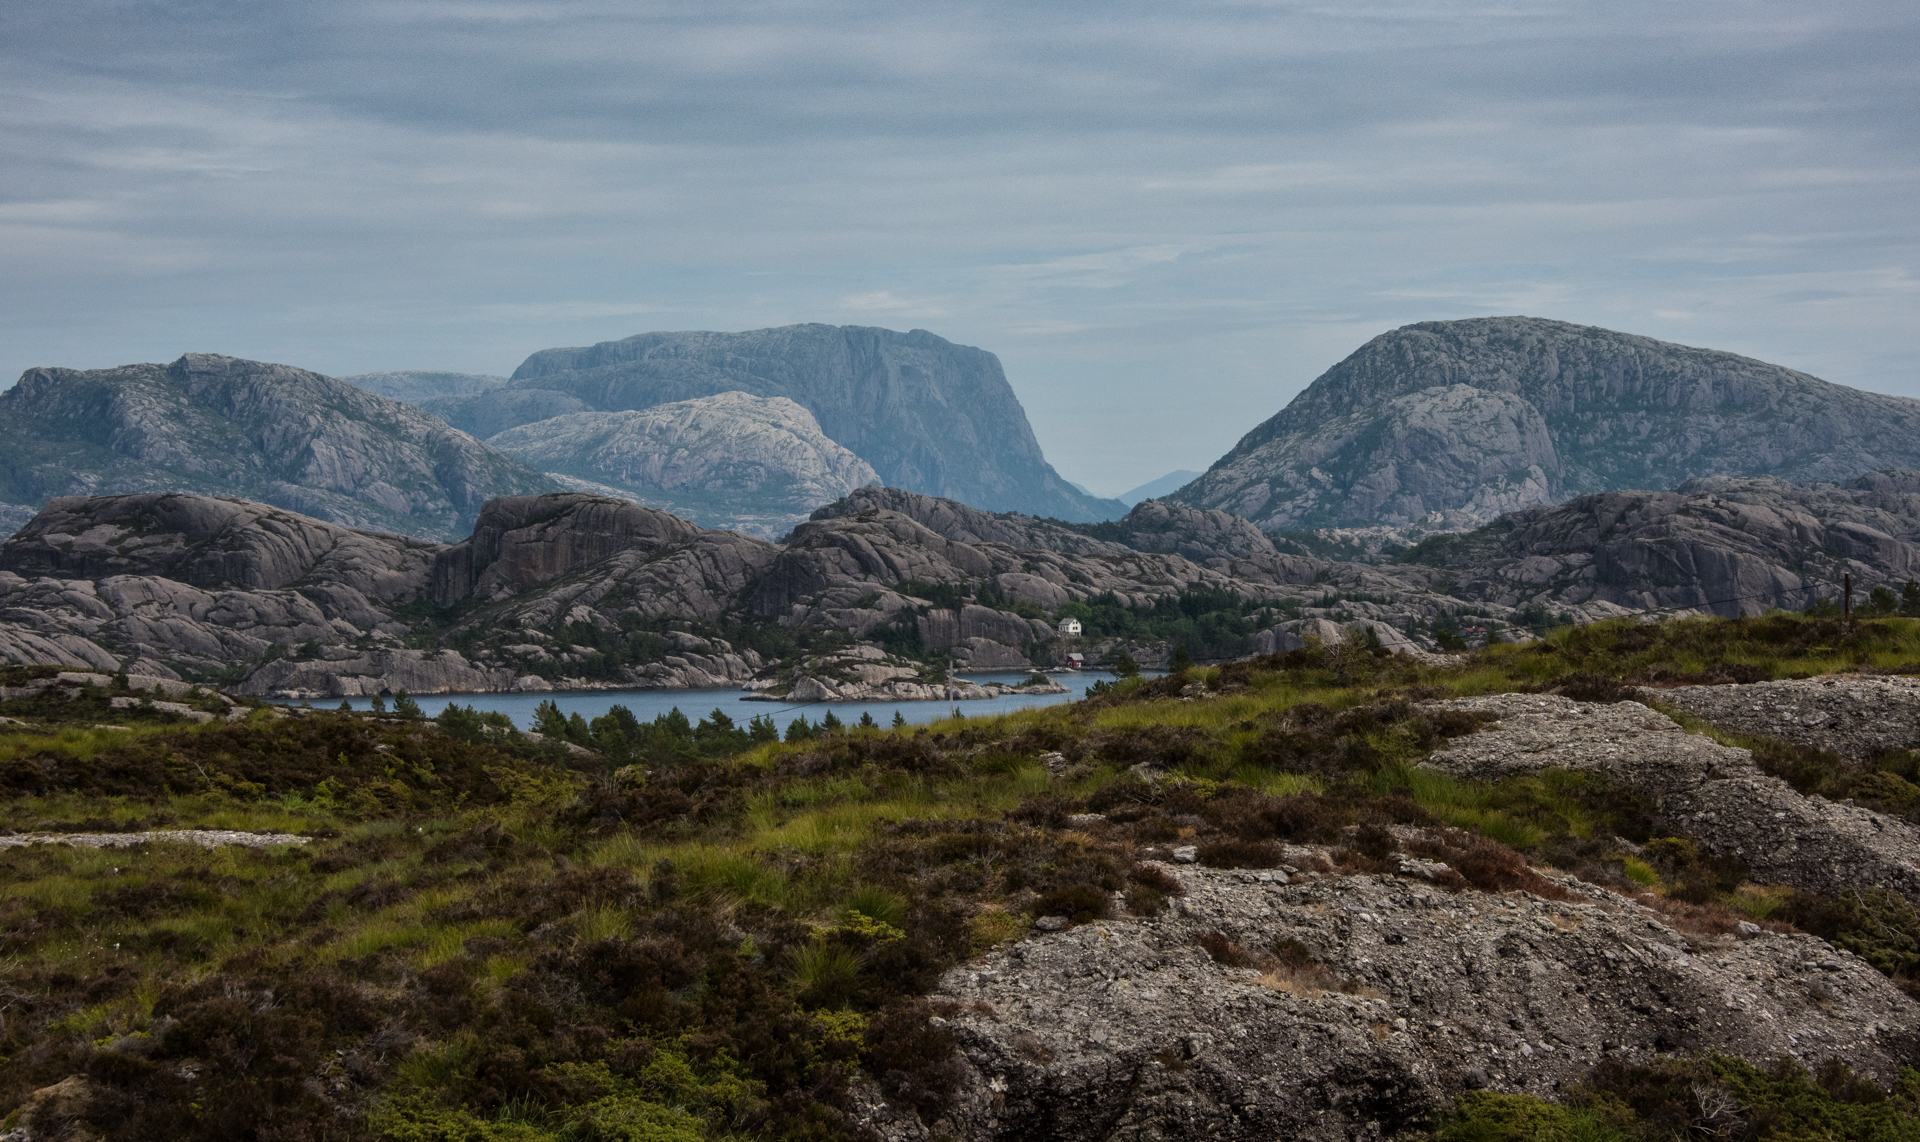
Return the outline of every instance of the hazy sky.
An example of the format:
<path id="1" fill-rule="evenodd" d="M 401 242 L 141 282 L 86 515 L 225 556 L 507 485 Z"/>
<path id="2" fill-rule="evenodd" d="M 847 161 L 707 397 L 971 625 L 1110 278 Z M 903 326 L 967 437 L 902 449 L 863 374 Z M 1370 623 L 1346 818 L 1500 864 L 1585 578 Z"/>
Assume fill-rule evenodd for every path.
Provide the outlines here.
<path id="1" fill-rule="evenodd" d="M 1410 321 L 1510 313 L 1555 317 L 1745 353 L 1863 388 L 1919 396 L 1920 6 L 1908 0 L 1423 3 L 673 3 L 304 0 L 301 4 L 16 0 L 0 7 L 0 375 L 37 365 L 100 367 L 208 350 L 340 373 L 407 368 L 508 373 L 531 351 L 665 329 L 744 329 L 806 321 L 922 328 L 999 353 L 1050 458 L 1065 475 L 1109 494 L 1178 467 L 1203 468 L 1316 375 L 1375 334 Z"/>

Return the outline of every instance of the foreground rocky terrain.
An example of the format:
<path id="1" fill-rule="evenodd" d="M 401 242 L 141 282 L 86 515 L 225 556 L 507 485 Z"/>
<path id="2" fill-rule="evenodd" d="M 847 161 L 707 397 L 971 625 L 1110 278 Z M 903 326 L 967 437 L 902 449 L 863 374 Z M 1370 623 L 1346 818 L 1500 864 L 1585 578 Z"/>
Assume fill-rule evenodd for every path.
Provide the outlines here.
<path id="1" fill-rule="evenodd" d="M 1750 736 L 1777 740 L 1829 751 L 1853 762 L 1865 762 L 1885 753 L 1908 750 L 1920 745 L 1920 681 L 1907 677 L 1838 677 L 1794 679 L 1739 685 L 1693 686 L 1658 692 L 1658 700 L 1719 727 Z"/>
<path id="2" fill-rule="evenodd" d="M 1525 893 L 1446 893 L 1414 876 L 1351 876 L 1174 868 L 1182 895 L 1164 916 L 1093 922 L 1010 946 L 949 972 L 933 998 L 964 1059 L 961 1093 L 940 1126 L 966 1139 L 1341 1139 L 1382 1137 L 1425 1125 L 1465 1090 L 1492 1089 L 1552 1098 L 1602 1061 L 1645 1062 L 1660 1054 L 1710 1051 L 1747 1059 L 1843 1060 L 1886 1084 L 1914 1057 L 1920 1007 L 1867 964 L 1812 937 L 1764 931 L 1703 940 L 1675 930 L 1647 907 L 1573 881 L 1563 902 Z M 920 1124 L 895 1121 L 890 1138 L 932 1137 Z M 1288 859 L 1325 867 L 1326 851 L 1302 848 Z"/>
<path id="3" fill-rule="evenodd" d="M 1649 799 L 1658 833 L 1691 837 L 1707 851 L 1737 860 L 1758 880 L 1832 895 L 1863 885 L 1883 886 L 1920 901 L 1920 831 L 1905 820 L 1856 806 L 1801 795 L 1786 782 L 1758 770 L 1751 753 L 1684 730 L 1672 720 L 1636 702 L 1585 704 L 1554 695 L 1500 695 L 1454 700 L 1445 708 L 1498 718 L 1479 733 L 1436 751 L 1425 764 L 1458 777 L 1487 782 L 1554 769 L 1597 772 Z M 1871 722 L 1913 744 L 1917 739 L 1908 709 L 1889 705 L 1874 712 Z M 1753 706 L 1773 709 L 1781 691 L 1773 692 L 1742 695 Z M 1679 689 L 1681 706 L 1694 705 Z"/>
<path id="4" fill-rule="evenodd" d="M 10 427 L 0 446 L 0 502 L 38 507 L 52 497 L 147 492 L 187 493 L 254 500 L 348 527 L 370 528 L 445 540 L 464 534 L 490 497 L 558 490 L 558 483 L 412 407 L 306 370 L 209 354 L 187 354 L 168 365 L 144 364 L 104 370 L 32 369 L 0 396 L 0 412 Z"/>
<path id="5" fill-rule="evenodd" d="M 1728 353 L 1676 345 L 1602 329 L 1523 316 L 1417 323 L 1379 336 L 1322 375 L 1275 416 L 1255 428 L 1205 474 L 1169 497 L 1191 505 L 1227 509 L 1273 532 L 1337 526 L 1416 525 L 1453 530 L 1489 521 L 1502 513 L 1584 494 L 1631 488 L 1667 488 L 1695 476 L 1769 476 L 1800 483 L 1848 480 L 1874 468 L 1920 467 L 1920 401 L 1844 388 L 1795 371 Z"/>
<path id="6" fill-rule="evenodd" d="M 1906 708 L 1872 709 L 1875 675 L 1785 676 L 1920 661 L 1920 621 L 1779 616 L 1604 623 L 1443 659 L 1418 659 L 1323 626 L 1286 653 L 1119 684 L 1082 703 L 896 730 L 728 719 L 539 716 L 537 734 L 455 705 L 438 716 L 270 708 L 162 677 L 0 667 L 0 952 L 5 954 L 0 1112 L 23 1139 L 302 1137 L 561 1141 L 754 1135 L 772 1139 L 1458 1139 L 1907 1138 L 1920 1128 L 1920 910 L 1915 909 L 1918 801 L 1887 801 L 1916 769 Z M 566 520 L 536 499 L 502 502 L 437 583 L 510 600 L 523 576 L 597 567 L 601 551 L 533 539 Z M 1748 733 L 1740 749 L 1678 725 L 1648 702 L 1764 725 L 1816 726 L 1820 710 L 1859 720 L 1866 762 Z M 288 573 L 323 544 L 318 533 L 151 553 L 178 573 L 248 558 Z M 583 500 L 599 534 L 666 554 L 709 533 L 629 504 Z M 817 656 L 899 682 L 903 660 L 844 648 Z M 137 564 L 137 555 L 75 545 L 43 556 Z M 1825 799 L 1835 765 L 1875 797 Z"/>

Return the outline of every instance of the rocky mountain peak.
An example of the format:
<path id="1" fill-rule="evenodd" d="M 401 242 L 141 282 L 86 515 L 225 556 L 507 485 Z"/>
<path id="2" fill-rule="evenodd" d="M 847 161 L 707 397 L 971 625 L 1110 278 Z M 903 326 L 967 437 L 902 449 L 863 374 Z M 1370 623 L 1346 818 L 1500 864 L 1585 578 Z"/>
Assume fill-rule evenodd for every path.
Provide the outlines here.
<path id="1" fill-rule="evenodd" d="M 1418 323 L 1380 335 L 1321 376 L 1274 417 L 1256 427 L 1199 479 L 1169 497 L 1186 503 L 1235 511 L 1271 531 L 1353 525 L 1472 527 L 1504 512 L 1588 493 L 1629 488 L 1668 488 L 1696 476 L 1777 476 L 1798 482 L 1847 480 L 1868 469 L 1920 464 L 1920 401 L 1854 390 L 1748 357 L 1528 316 Z"/>
<path id="2" fill-rule="evenodd" d="M 178 491 L 250 498 L 338 524 L 450 539 L 466 534 L 486 500 L 497 495 L 548 491 L 558 484 L 415 408 L 305 369 L 196 352 L 166 365 L 142 364 L 104 370 L 34 369 L 0 397 L 0 415 L 14 428 L 0 444 L 0 501 L 37 505 L 55 496 Z"/>

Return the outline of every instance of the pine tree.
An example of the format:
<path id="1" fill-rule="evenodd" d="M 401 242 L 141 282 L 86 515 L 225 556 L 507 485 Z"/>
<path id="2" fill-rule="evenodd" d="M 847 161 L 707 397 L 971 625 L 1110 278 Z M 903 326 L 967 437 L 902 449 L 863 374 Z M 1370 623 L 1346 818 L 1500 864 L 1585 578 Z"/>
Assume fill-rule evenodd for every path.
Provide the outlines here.
<path id="1" fill-rule="evenodd" d="M 545 699 L 538 704 L 534 713 L 534 722 L 533 729 L 545 737 L 550 737 L 564 740 L 567 735 L 567 720 L 552 699 Z"/>
<path id="2" fill-rule="evenodd" d="M 415 700 L 410 697 L 406 690 L 402 689 L 396 693 L 394 703 L 394 711 L 398 716 L 410 720 L 418 720 L 424 718 L 424 712 Z"/>
<path id="3" fill-rule="evenodd" d="M 1176 648 L 1171 661 L 1170 670 L 1176 675 L 1184 674 L 1194 668 L 1194 662 L 1184 643 Z"/>
<path id="4" fill-rule="evenodd" d="M 893 728 L 901 728 L 906 726 L 907 722 L 902 712 L 896 709 L 894 713 L 891 724 Z"/>

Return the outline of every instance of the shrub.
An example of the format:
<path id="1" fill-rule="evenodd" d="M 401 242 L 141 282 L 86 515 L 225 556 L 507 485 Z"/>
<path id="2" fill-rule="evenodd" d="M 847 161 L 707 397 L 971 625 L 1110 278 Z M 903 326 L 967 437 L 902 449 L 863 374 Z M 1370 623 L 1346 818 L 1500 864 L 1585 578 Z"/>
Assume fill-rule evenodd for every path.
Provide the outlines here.
<path id="1" fill-rule="evenodd" d="M 1064 915 L 1077 924 L 1106 918 L 1110 913 L 1111 901 L 1107 891 L 1094 885 L 1076 884 L 1042 894 L 1034 907 L 1040 915 Z"/>

